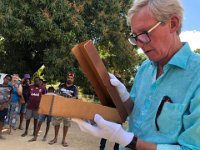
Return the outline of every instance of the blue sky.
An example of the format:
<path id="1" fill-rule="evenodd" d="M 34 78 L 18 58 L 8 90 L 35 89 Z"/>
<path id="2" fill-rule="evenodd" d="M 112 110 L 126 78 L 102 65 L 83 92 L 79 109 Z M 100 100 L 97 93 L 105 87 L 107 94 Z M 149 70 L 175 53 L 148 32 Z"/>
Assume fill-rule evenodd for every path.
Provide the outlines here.
<path id="1" fill-rule="evenodd" d="M 200 31 L 200 9 L 199 11 L 200 7 L 200 0 L 181 0 L 182 3 L 184 8 L 184 15 L 183 26 L 182 31 L 195 30 Z"/>
<path id="2" fill-rule="evenodd" d="M 181 1 L 184 8 L 184 15 L 183 22 L 182 31 L 180 35 L 181 41 L 186 42 L 188 42 L 192 50 L 197 50 L 195 49 L 200 48 L 200 15 L 200 0 L 179 0 Z"/>

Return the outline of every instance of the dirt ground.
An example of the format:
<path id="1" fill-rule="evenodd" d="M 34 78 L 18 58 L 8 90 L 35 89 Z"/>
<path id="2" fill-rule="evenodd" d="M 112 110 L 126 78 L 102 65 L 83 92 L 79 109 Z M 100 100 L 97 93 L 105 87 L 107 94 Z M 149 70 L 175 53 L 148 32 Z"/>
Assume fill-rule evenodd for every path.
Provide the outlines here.
<path id="1" fill-rule="evenodd" d="M 72 150 L 99 150 L 99 143 L 100 139 L 94 137 L 80 131 L 80 130 L 76 124 L 72 122 L 72 126 L 69 129 L 66 140 L 69 145 L 68 147 L 64 147 L 61 145 L 62 135 L 62 124 L 59 133 L 58 142 L 53 145 L 49 145 L 48 142 L 53 139 L 54 135 L 54 133 L 53 126 L 51 125 L 47 139 L 47 141 L 43 142 L 42 140 L 45 130 L 46 125 L 44 122 L 42 125 L 41 130 L 38 137 L 38 140 L 34 142 L 29 142 L 27 141 L 33 137 L 32 135 L 31 135 L 33 131 L 33 124 L 31 121 L 29 129 L 29 133 L 30 134 L 25 137 L 21 137 L 21 134 L 25 131 L 17 129 L 16 131 L 12 131 L 11 135 L 10 136 L 4 128 L 3 136 L 7 139 L 5 140 L 0 140 L 0 150 L 50 150 L 65 150 L 63 149 Z M 112 150 L 113 148 L 114 143 L 107 142 L 106 146 L 106 150 Z"/>

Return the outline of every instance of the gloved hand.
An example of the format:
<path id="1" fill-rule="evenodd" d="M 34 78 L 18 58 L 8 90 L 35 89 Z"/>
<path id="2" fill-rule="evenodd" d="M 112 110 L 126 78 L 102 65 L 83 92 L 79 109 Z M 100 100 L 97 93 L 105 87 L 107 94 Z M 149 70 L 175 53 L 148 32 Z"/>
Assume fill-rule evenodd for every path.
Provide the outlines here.
<path id="1" fill-rule="evenodd" d="M 124 85 L 124 84 L 121 83 L 113 74 L 109 73 L 110 79 L 111 84 L 116 88 L 118 92 L 120 97 L 121 97 L 122 102 L 125 102 L 130 97 L 129 93 Z"/>
<path id="2" fill-rule="evenodd" d="M 109 141 L 113 142 L 118 143 L 124 147 L 129 144 L 132 140 L 134 136 L 134 134 L 132 133 L 130 133 L 124 130 L 120 124 L 115 123 L 104 120 L 100 115 L 96 114 L 94 118 L 94 123 L 95 121 L 96 125 L 92 125 L 89 123 L 83 120 L 79 119 L 72 119 L 72 121 L 76 122 L 79 126 L 82 131 L 90 134 L 97 137 L 102 138 L 108 139 Z"/>

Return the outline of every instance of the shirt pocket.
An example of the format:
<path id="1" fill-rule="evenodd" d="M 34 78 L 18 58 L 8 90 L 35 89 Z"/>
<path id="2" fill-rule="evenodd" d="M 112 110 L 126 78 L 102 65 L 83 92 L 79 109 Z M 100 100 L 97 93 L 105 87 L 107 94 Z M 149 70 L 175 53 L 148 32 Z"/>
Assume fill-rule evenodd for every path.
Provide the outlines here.
<path id="1" fill-rule="evenodd" d="M 182 118 L 184 110 L 184 106 L 183 104 L 171 103 L 165 103 L 161 112 L 160 116 L 158 118 L 158 125 L 160 130 L 159 131 L 159 132 L 172 135 L 178 135 L 181 129 L 183 124 L 182 122 Z"/>

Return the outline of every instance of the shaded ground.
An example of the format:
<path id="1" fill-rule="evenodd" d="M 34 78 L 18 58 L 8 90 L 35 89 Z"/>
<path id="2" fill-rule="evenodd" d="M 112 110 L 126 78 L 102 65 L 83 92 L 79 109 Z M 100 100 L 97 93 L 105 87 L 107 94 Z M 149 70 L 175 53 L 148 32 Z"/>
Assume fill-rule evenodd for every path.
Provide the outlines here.
<path id="1" fill-rule="evenodd" d="M 33 137 L 31 136 L 33 127 L 32 126 L 33 123 L 30 123 L 29 131 L 29 135 L 25 137 L 21 137 L 21 134 L 25 131 L 19 130 L 13 131 L 9 136 L 4 129 L 5 132 L 3 134 L 6 139 L 7 140 L 0 140 L 0 150 L 48 150 L 65 150 L 63 149 L 72 150 L 99 150 L 99 143 L 100 139 L 96 138 L 85 133 L 81 132 L 77 125 L 73 122 L 72 125 L 69 129 L 67 136 L 67 142 L 69 145 L 68 147 L 64 147 L 61 145 L 62 135 L 62 125 L 61 128 L 60 127 L 58 142 L 53 145 L 49 145 L 48 142 L 53 139 L 54 135 L 54 132 L 52 124 L 47 138 L 47 141 L 43 142 L 42 140 L 45 130 L 46 124 L 44 123 L 43 122 L 42 127 L 38 137 L 38 140 L 35 142 L 29 142 L 27 141 Z M 113 148 L 114 143 L 110 143 L 108 142 L 106 146 L 106 150 L 112 150 Z"/>

